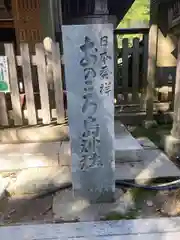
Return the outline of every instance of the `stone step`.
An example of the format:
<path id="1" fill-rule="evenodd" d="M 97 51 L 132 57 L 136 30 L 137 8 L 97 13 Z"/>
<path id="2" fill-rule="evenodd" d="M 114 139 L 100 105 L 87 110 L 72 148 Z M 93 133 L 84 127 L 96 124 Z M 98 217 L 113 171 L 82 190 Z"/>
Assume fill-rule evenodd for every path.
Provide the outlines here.
<path id="1" fill-rule="evenodd" d="M 54 224 L 36 224 L 32 223 L 30 224 L 2 226 L 0 229 L 0 233 L 1 239 L 9 240 L 13 238 L 14 240 L 31 239 L 36 239 L 40 240 L 49 239 L 58 239 L 91 240 L 117 240 L 121 239 L 126 240 L 167 240 L 180 240 L 180 217 L 167 218 L 163 218 L 155 217 L 150 219 L 134 219 L 114 221 L 96 221 L 67 223 L 61 224 L 62 223 Z M 108 207 L 104 204 L 104 208 Z M 91 205 L 91 210 L 93 207 Z"/>
<path id="2" fill-rule="evenodd" d="M 27 168 L 40 167 L 59 166 L 71 166 L 71 156 L 70 141 L 64 141 L 62 142 L 58 141 L 56 142 L 44 142 L 30 143 L 8 144 L 0 144 L 0 171 L 6 171 L 17 170 Z M 120 160 L 123 162 L 134 162 L 138 161 L 139 157 L 138 153 L 144 149 L 139 142 L 134 138 L 132 136 L 125 127 L 124 125 L 118 122 L 115 127 L 116 132 L 115 145 L 115 151 L 116 159 Z"/>
<path id="3" fill-rule="evenodd" d="M 29 147 L 30 151 L 25 151 L 21 149 L 20 149 L 19 153 L 18 151 L 13 151 L 10 147 L 10 146 L 4 150 L 0 154 L 0 172 L 7 171 L 18 170 L 22 169 L 39 167 L 62 166 L 70 166 L 71 164 L 71 155 L 70 146 L 69 142 L 63 142 L 61 146 L 58 144 L 55 146 L 59 146 L 58 149 L 50 144 L 46 144 L 39 149 L 35 148 L 34 150 L 32 146 Z M 128 150 L 130 149 L 122 151 L 116 150 L 116 160 L 123 162 L 134 162 L 138 161 L 140 152 L 136 150 Z M 14 150 L 15 150 L 15 146 L 13 146 L 13 150 Z M 21 148 L 17 145 L 17 149 Z M 8 148 L 11 150 L 9 151 L 7 150 Z M 5 152 L 7 151 L 7 155 Z"/>
<path id="4" fill-rule="evenodd" d="M 18 170 L 26 168 L 39 167 L 58 166 L 59 164 L 59 158 L 61 146 L 61 142 L 47 142 L 45 143 L 34 143 L 12 144 L 1 144 L 0 147 L 0 172 L 5 171 Z"/>

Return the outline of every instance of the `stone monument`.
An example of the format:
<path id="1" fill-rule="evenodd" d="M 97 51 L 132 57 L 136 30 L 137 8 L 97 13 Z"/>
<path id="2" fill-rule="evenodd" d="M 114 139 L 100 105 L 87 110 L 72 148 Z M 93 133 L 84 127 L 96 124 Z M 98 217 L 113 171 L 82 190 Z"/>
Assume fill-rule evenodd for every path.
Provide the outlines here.
<path id="1" fill-rule="evenodd" d="M 103 202 L 110 202 L 114 200 L 115 186 L 115 162 L 114 139 L 114 71 L 113 24 L 90 24 L 88 25 L 74 25 L 62 27 L 64 52 L 65 75 L 68 103 L 68 115 L 72 157 L 72 176 L 74 197 L 83 197 L 92 203 Z"/>

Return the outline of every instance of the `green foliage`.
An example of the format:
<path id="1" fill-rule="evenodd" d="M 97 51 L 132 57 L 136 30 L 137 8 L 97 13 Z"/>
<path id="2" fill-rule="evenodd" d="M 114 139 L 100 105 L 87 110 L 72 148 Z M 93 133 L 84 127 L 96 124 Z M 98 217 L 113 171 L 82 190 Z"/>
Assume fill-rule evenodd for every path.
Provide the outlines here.
<path id="1" fill-rule="evenodd" d="M 129 28 L 131 25 L 132 21 L 135 22 L 139 22 L 148 23 L 149 21 L 149 15 L 150 11 L 149 7 L 150 5 L 149 0 L 135 0 L 134 4 L 131 7 L 127 13 L 124 18 L 120 23 L 118 27 L 119 28 Z"/>
<path id="2" fill-rule="evenodd" d="M 150 13 L 150 0 L 135 0 L 134 4 L 131 7 L 123 19 L 118 26 L 118 28 L 130 28 L 132 25 L 132 23 L 143 23 L 148 25 L 149 21 Z M 136 34 L 131 35 L 124 35 L 118 36 L 118 46 L 120 47 L 122 46 L 122 42 L 121 44 L 123 38 L 129 38 L 129 44 L 131 47 L 132 43 L 132 39 L 136 37 L 140 38 L 141 40 L 142 36 L 143 35 L 138 34 Z"/>

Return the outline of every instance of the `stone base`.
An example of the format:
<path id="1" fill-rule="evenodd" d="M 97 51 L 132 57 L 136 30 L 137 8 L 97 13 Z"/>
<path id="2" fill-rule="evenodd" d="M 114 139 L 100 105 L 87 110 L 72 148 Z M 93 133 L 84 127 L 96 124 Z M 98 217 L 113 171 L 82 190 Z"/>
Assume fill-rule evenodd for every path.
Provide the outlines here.
<path id="1" fill-rule="evenodd" d="M 80 221 L 84 222 L 89 221 L 95 221 L 104 220 L 109 214 L 113 213 L 120 214 L 124 214 L 132 208 L 134 203 L 132 198 L 131 196 L 127 194 L 125 195 L 121 189 L 116 189 L 115 197 L 116 201 L 113 203 L 101 203 L 91 204 L 85 199 L 81 197 L 74 197 L 73 192 L 72 190 L 68 190 L 62 191 L 56 194 L 53 199 L 53 210 L 55 222 L 65 222 Z"/>
<path id="2" fill-rule="evenodd" d="M 27 169 L 23 170 L 18 173 L 17 173 L 16 177 L 9 185 L 6 190 L 9 192 L 11 196 L 15 196 L 18 197 L 23 195 L 24 196 L 34 196 L 32 197 L 43 195 L 49 192 L 53 192 L 62 187 L 69 185 L 70 182 L 71 184 L 71 171 L 69 167 L 63 167 L 59 168 L 43 168 Z"/>
<path id="3" fill-rule="evenodd" d="M 125 180 L 129 180 L 134 181 L 138 183 L 148 183 L 155 179 L 166 179 L 179 178 L 180 176 L 180 170 L 176 166 L 161 150 L 157 149 L 145 149 L 138 153 L 138 158 L 136 162 L 128 162 L 116 161 L 116 169 L 115 173 L 116 175 L 116 179 Z"/>
<path id="4" fill-rule="evenodd" d="M 82 198 L 87 199 L 92 203 L 103 202 L 113 202 L 114 198 L 115 186 L 115 167 L 110 164 L 105 164 L 107 165 L 97 167 L 95 168 L 89 168 L 85 171 L 81 171 L 77 169 L 74 169 L 72 164 L 72 178 L 75 197 L 77 196 L 81 196 Z"/>
<path id="5" fill-rule="evenodd" d="M 163 140 L 164 148 L 165 152 L 170 156 L 175 157 L 180 157 L 180 139 L 174 138 L 173 136 L 169 135 L 167 136 L 165 136 Z"/>
<path id="6" fill-rule="evenodd" d="M 143 149 L 143 148 L 136 138 L 134 138 L 124 125 L 120 122 L 115 122 L 115 159 L 119 161 L 126 162 L 136 162 L 138 159 L 138 153 L 142 151 Z"/>
<path id="7" fill-rule="evenodd" d="M 0 130 L 0 143 L 4 144 L 19 143 L 35 143 L 44 142 L 57 141 L 61 141 L 69 139 L 68 135 L 69 131 L 69 130 L 68 126 L 62 125 L 50 125 L 46 126 L 39 125 L 35 126 L 28 126 L 13 128 L 5 128 Z"/>

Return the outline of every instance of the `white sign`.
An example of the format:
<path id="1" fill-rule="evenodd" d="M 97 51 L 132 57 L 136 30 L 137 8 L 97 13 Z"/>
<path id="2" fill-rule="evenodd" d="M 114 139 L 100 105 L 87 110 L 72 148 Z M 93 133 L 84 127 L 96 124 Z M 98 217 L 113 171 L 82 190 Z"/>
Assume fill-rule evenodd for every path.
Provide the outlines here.
<path id="1" fill-rule="evenodd" d="M 0 56 L 0 92 L 10 92 L 9 77 L 8 64 L 7 57 L 5 56 Z"/>
<path id="2" fill-rule="evenodd" d="M 72 154 L 72 173 L 74 190 L 92 201 L 110 201 L 113 197 L 115 189 L 114 172 L 115 168 L 114 149 L 114 70 L 113 25 L 109 24 L 97 24 L 95 25 L 83 25 L 63 26 L 63 40 L 64 52 L 65 74 L 68 102 L 68 114 Z"/>

